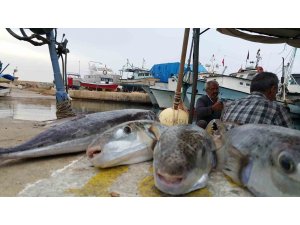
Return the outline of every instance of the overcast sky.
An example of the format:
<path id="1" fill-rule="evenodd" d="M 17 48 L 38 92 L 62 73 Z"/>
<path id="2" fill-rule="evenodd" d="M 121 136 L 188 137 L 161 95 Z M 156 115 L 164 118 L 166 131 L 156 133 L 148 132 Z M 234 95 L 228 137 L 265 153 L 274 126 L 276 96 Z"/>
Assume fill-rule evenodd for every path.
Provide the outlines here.
<path id="1" fill-rule="evenodd" d="M 139 28 L 133 28 L 129 29 L 121 28 L 74 28 L 70 29 L 62 28 L 58 28 L 58 40 L 61 40 L 63 32 L 69 41 L 67 46 L 70 51 L 68 55 L 68 72 L 79 72 L 83 75 L 88 72 L 88 61 L 97 61 L 105 64 L 116 72 L 126 63 L 127 59 L 136 66 L 142 66 L 143 58 L 146 62 L 145 67 L 150 69 L 154 64 L 180 61 L 184 29 L 176 28 L 147 28 L 143 29 Z M 235 72 L 241 67 L 245 66 L 246 58 L 249 50 L 250 60 L 256 61 L 256 54 L 259 48 L 262 59 L 260 64 L 265 70 L 273 72 L 280 72 L 282 57 L 287 57 L 291 51 L 292 47 L 282 44 L 259 44 L 228 36 L 221 34 L 214 29 L 210 29 L 200 37 L 200 48 L 199 53 L 200 61 L 203 65 L 211 63 L 212 54 L 215 56 L 215 63 L 220 64 L 219 71 L 223 72 L 222 61 L 224 57 L 224 64 L 228 67 L 224 74 Z M 53 79 L 53 74 L 48 47 L 47 45 L 39 46 L 34 46 L 27 42 L 18 40 L 13 37 L 3 28 L 0 31 L 0 59 L 4 65 L 11 64 L 4 73 L 12 73 L 15 68 L 18 67 L 18 75 L 21 80 L 27 80 L 51 82 Z M 300 72 L 299 63 L 300 59 L 296 56 L 293 72 Z M 190 34 L 189 46 L 191 42 L 192 31 Z M 187 60 L 188 58 L 190 49 L 188 49 Z M 19 31 L 17 28 L 13 31 Z"/>
<path id="2" fill-rule="evenodd" d="M 88 61 L 99 61 L 112 68 L 116 73 L 125 64 L 127 59 L 136 66 L 141 66 L 144 58 L 146 62 L 146 67 L 150 69 L 153 65 L 158 63 L 179 62 L 180 60 L 184 31 L 184 27 L 199 27 L 203 30 L 208 27 L 297 27 L 298 15 L 297 7 L 291 7 L 283 12 L 281 4 L 275 4 L 270 5 L 268 1 L 252 0 L 251 3 L 237 4 L 235 0 L 222 1 L 218 0 L 201 2 L 193 0 L 185 0 L 178 4 L 167 0 L 163 1 L 159 0 L 144 1 L 132 0 L 113 0 L 107 1 L 87 0 L 83 2 L 70 5 L 68 1 L 52 0 L 46 9 L 41 5 L 39 0 L 17 1 L 11 0 L 2 3 L 2 18 L 6 18 L 0 28 L 0 59 L 4 65 L 10 64 L 5 73 L 12 73 L 17 66 L 20 80 L 31 80 L 52 82 L 53 78 L 53 73 L 49 53 L 47 46 L 34 46 L 27 42 L 17 40 L 6 31 L 4 27 L 58 27 L 58 41 L 64 32 L 69 42 L 67 46 L 70 51 L 68 55 L 68 72 L 79 72 L 83 75 L 87 73 Z M 255 61 L 256 51 L 260 49 L 262 59 L 260 64 L 265 70 L 278 73 L 281 67 L 282 57 L 287 57 L 292 48 L 283 44 L 259 44 L 227 36 L 219 33 L 213 28 L 200 36 L 200 62 L 205 65 L 209 63 L 213 53 L 217 62 L 220 66 L 223 59 L 227 68 L 225 74 L 236 72 L 240 67 L 244 67 L 248 51 L 251 60 Z M 293 71 L 300 72 L 300 60 L 297 53 Z M 245 9 L 254 6 L 260 6 L 250 14 L 245 13 Z M 284 0 L 287 5 L 292 0 Z M 191 43 L 191 31 L 189 44 Z M 219 71 L 223 71 L 222 65 Z"/>

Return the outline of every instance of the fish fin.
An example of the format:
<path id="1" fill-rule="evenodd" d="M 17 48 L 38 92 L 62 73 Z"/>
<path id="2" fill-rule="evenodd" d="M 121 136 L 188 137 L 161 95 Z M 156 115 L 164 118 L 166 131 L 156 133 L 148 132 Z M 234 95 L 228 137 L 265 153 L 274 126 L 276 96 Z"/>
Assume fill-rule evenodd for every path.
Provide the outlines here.
<path id="1" fill-rule="evenodd" d="M 161 131 L 156 125 L 152 124 L 149 128 L 148 131 L 152 134 L 153 134 L 157 142 L 159 140 L 161 135 Z"/>
<path id="2" fill-rule="evenodd" d="M 153 151 L 155 147 L 161 136 L 162 131 L 157 125 L 153 124 L 148 128 L 148 130 L 153 136 L 153 142 L 151 148 Z"/>
<path id="3" fill-rule="evenodd" d="M 239 151 L 233 147 L 232 146 L 227 149 L 226 156 L 224 163 L 223 172 L 228 176 L 236 183 L 240 185 L 243 185 L 242 177 L 242 173 L 243 169 L 248 163 L 248 157 L 244 155 Z"/>

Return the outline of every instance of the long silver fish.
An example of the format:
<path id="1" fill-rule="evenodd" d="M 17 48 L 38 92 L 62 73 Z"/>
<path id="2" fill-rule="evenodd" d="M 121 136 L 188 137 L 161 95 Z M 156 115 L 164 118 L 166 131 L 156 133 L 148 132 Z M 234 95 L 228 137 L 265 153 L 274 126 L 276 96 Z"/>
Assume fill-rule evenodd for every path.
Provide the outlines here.
<path id="1" fill-rule="evenodd" d="M 245 187 L 255 195 L 260 196 L 300 196 L 300 131 L 279 126 L 258 124 L 248 124 L 233 128 L 226 133 L 225 144 L 221 149 L 217 151 L 217 155 L 222 159 L 218 160 L 219 166 L 223 171 L 227 175 L 235 182 Z"/>
<path id="2" fill-rule="evenodd" d="M 95 167 L 105 168 L 114 166 L 130 164 L 147 161 L 153 159 L 153 150 L 155 145 L 157 141 L 157 134 L 167 128 L 157 122 L 149 120 L 137 120 L 123 123 L 112 128 L 97 136 L 87 149 L 86 153 L 88 158 Z"/>
<path id="3" fill-rule="evenodd" d="M 132 109 L 127 109 L 125 110 L 118 110 L 95 113 L 77 117 L 61 124 L 56 125 L 41 133 L 30 140 L 18 146 L 9 148 L 0 148 L 0 158 L 29 158 L 46 156 L 78 152 L 85 151 L 88 146 L 96 136 L 110 128 L 126 121 L 138 120 L 140 119 L 157 120 L 157 117 L 154 112 L 148 110 Z"/>
<path id="4" fill-rule="evenodd" d="M 203 129 L 195 125 L 179 125 L 170 127 L 162 133 L 155 147 L 153 159 L 155 186 L 163 192 L 173 195 L 181 195 L 206 186 L 208 181 L 208 176 L 211 170 L 214 166 L 214 157 L 215 145 L 210 135 Z"/>

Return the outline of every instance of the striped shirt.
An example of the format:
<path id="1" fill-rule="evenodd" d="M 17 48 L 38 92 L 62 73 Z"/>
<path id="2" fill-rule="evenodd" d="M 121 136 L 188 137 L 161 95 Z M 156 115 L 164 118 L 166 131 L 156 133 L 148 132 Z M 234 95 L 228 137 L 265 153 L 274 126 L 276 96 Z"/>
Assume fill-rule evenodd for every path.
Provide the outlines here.
<path id="1" fill-rule="evenodd" d="M 249 96 L 233 101 L 227 102 L 221 117 L 221 121 L 231 122 L 239 124 L 246 124 L 250 123 L 257 124 L 266 124 L 282 126 L 292 128 L 294 128 L 292 121 L 286 109 L 275 101 L 271 101 L 266 98 L 262 93 L 258 92 L 252 92 Z"/>

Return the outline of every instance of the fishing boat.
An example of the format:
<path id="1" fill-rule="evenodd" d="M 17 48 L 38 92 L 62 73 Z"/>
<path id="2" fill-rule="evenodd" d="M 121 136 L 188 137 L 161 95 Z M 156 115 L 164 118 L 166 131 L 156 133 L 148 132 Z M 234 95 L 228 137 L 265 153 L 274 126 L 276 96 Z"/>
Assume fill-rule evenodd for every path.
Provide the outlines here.
<path id="1" fill-rule="evenodd" d="M 73 89 L 77 90 L 79 89 L 81 85 L 80 84 L 82 80 L 81 75 L 79 73 L 75 73 L 69 72 L 67 75 L 67 81 L 68 87 L 69 89 Z"/>
<path id="2" fill-rule="evenodd" d="M 158 107 L 163 109 L 164 108 L 168 108 L 173 106 L 175 92 L 177 85 L 178 81 L 178 77 L 176 76 L 172 76 L 174 77 L 168 78 L 168 83 L 159 82 L 154 85 L 149 87 L 150 91 L 152 92 L 154 97 L 156 100 Z"/>
<path id="3" fill-rule="evenodd" d="M 119 70 L 120 72 L 121 77 L 119 85 L 122 86 L 122 90 L 126 92 L 138 91 L 142 91 L 144 92 L 143 86 L 150 87 L 148 86 L 153 86 L 155 83 L 159 81 L 159 79 L 153 77 L 150 71 L 144 67 L 145 60 L 143 60 L 143 64 L 142 67 L 136 67 L 129 63 L 129 61 L 127 58 L 127 63 L 123 66 L 121 70 Z"/>
<path id="4" fill-rule="evenodd" d="M 12 87 L 12 83 L 14 80 L 14 76 L 7 74 L 0 74 L 0 96 L 8 96 L 11 92 Z"/>
<path id="5" fill-rule="evenodd" d="M 156 100 L 159 108 L 168 108 L 173 106 L 175 92 L 177 85 L 180 62 L 176 62 L 174 63 L 169 63 L 157 64 L 152 67 L 151 72 L 155 78 L 159 78 L 161 82 L 156 82 L 155 85 L 149 87 L 151 92 Z M 192 71 L 188 70 L 188 65 L 185 65 L 185 73 L 183 85 L 182 90 L 183 95 L 182 98 L 185 105 L 188 106 L 188 103 L 185 94 L 186 90 L 191 84 L 191 77 L 190 75 Z M 208 71 L 200 64 L 198 68 L 198 73 L 204 73 Z"/>
<path id="6" fill-rule="evenodd" d="M 12 86 L 12 82 L 16 79 L 14 75 L 17 71 L 15 68 L 13 75 L 7 74 L 2 74 L 9 65 L 8 63 L 2 70 L 2 66 L 3 64 L 0 60 L 0 96 L 8 96 L 11 92 Z"/>
<path id="7" fill-rule="evenodd" d="M 151 89 L 150 90 L 150 86 L 145 86 L 147 85 L 143 86 L 142 87 L 144 91 L 145 92 L 147 93 L 153 106 L 156 107 L 158 107 L 158 103 Z"/>
<path id="8" fill-rule="evenodd" d="M 289 60 L 289 61 L 285 66 L 284 59 L 283 60 L 283 67 L 282 71 L 281 84 L 279 90 L 279 98 L 284 101 L 288 101 L 292 102 L 300 107 L 300 74 L 294 73 L 292 73 L 292 70 L 297 50 L 297 48 L 293 48 L 292 54 Z"/>
<path id="9" fill-rule="evenodd" d="M 112 91 L 116 91 L 118 87 L 119 79 L 120 81 L 121 76 L 113 72 L 113 70 L 102 63 L 100 62 L 89 61 L 89 74 L 84 76 L 83 80 L 81 81 L 80 82 L 80 86 L 86 89 L 91 90 L 100 90 L 105 91 L 103 90 Z"/>
<path id="10" fill-rule="evenodd" d="M 293 96 L 298 96 L 299 99 L 300 97 L 300 74 L 291 74 L 289 77 L 288 82 L 287 89 L 288 87 L 287 93 L 288 95 Z"/>

